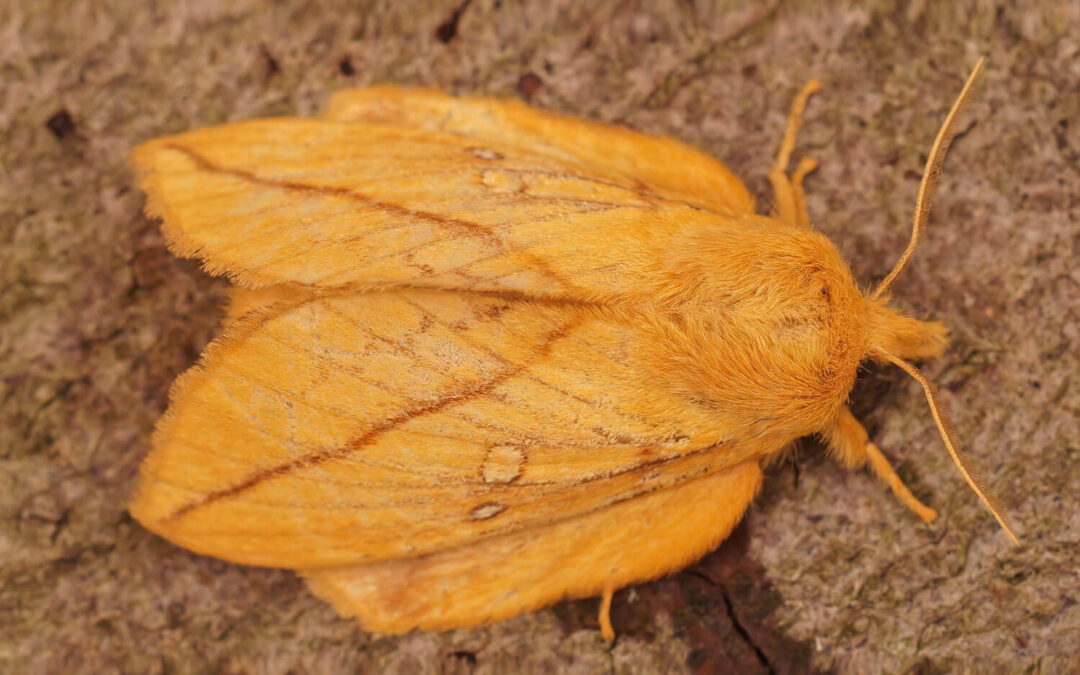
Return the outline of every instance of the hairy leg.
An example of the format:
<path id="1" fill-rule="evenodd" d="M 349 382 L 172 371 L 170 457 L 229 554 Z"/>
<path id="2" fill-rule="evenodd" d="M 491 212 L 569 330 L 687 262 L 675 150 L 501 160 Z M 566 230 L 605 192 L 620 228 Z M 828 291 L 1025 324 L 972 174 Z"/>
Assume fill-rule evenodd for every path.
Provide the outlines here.
<path id="1" fill-rule="evenodd" d="M 821 83 L 815 79 L 811 79 L 803 88 L 794 100 L 789 114 L 786 132 L 769 177 L 772 184 L 776 203 L 776 217 L 784 223 L 799 227 L 808 228 L 810 223 L 802 186 L 803 178 L 817 167 L 816 159 L 803 158 L 793 174 L 789 178 L 787 171 L 806 103 L 810 96 L 821 88 Z"/>
<path id="2" fill-rule="evenodd" d="M 875 445 L 868 440 L 868 433 L 845 405 L 841 410 L 832 426 L 823 431 L 822 435 L 831 453 L 849 468 L 856 469 L 868 463 L 876 475 L 887 484 L 898 499 L 928 524 L 937 517 L 937 512 L 921 503 L 909 490 L 892 468 L 887 459 Z"/>

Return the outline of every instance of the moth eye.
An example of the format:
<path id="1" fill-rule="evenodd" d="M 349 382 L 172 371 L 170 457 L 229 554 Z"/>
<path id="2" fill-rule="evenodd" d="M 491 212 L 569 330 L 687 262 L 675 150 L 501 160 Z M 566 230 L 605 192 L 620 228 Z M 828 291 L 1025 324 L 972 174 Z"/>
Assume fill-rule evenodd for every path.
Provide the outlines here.
<path id="1" fill-rule="evenodd" d="M 466 149 L 475 157 L 486 160 L 500 160 L 505 157 L 492 149 L 480 147 L 470 147 Z"/>
<path id="2" fill-rule="evenodd" d="M 502 484 L 509 484 L 520 478 L 524 470 L 527 459 L 523 449 L 517 446 L 504 445 L 492 447 L 488 452 L 481 467 L 481 477 L 485 483 Z"/>
<path id="3" fill-rule="evenodd" d="M 475 507 L 470 513 L 470 520 L 477 521 L 490 519 L 500 514 L 506 510 L 505 505 L 492 502 L 488 502 Z"/>

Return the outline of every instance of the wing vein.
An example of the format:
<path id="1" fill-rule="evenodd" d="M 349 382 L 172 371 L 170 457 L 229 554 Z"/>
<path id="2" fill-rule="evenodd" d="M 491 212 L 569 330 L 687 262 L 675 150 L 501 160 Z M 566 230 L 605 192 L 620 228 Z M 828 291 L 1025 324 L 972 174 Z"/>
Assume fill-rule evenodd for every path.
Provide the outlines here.
<path id="1" fill-rule="evenodd" d="M 407 408 L 398 414 L 373 425 L 369 430 L 340 447 L 325 449 L 309 453 L 301 457 L 255 472 L 242 481 L 231 486 L 207 493 L 202 499 L 185 504 L 163 520 L 175 520 L 197 508 L 203 507 L 223 499 L 235 497 L 268 480 L 287 475 L 301 469 L 314 467 L 331 460 L 342 459 L 373 443 L 386 433 L 413 419 L 435 413 L 489 393 L 502 383 L 547 356 L 556 342 L 568 336 L 581 321 L 580 316 L 547 333 L 537 347 L 533 358 L 521 365 L 507 369 L 484 382 L 480 382 L 429 401 L 425 401 Z"/>

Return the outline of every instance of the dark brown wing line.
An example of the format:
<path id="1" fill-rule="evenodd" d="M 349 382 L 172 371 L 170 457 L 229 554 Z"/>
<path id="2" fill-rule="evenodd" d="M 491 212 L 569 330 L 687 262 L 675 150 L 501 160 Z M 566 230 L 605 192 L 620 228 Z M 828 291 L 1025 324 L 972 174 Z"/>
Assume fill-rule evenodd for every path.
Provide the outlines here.
<path id="1" fill-rule="evenodd" d="M 166 521 L 175 520 L 194 510 L 221 500 L 237 496 L 265 481 L 333 460 L 344 458 L 376 441 L 379 437 L 415 418 L 437 412 L 445 408 L 486 394 L 503 382 L 527 369 L 533 363 L 526 363 L 508 370 L 488 381 L 438 399 L 417 405 L 379 423 L 342 447 L 318 451 L 282 464 L 256 472 L 240 483 L 208 493 L 203 498 L 181 507 L 167 517 Z M 202 170 L 215 174 L 229 176 L 259 185 L 284 190 L 345 198 L 362 204 L 366 207 L 407 219 L 456 229 L 469 236 L 478 237 L 499 248 L 508 249 L 507 244 L 490 228 L 472 221 L 447 217 L 433 212 L 411 209 L 395 203 L 381 201 L 347 188 L 313 185 L 297 181 L 268 179 L 247 170 L 217 165 L 187 147 L 172 142 L 165 147 L 184 155 Z M 546 335 L 536 351 L 537 360 L 547 355 L 556 341 L 565 337 L 580 323 L 580 319 Z M 572 292 L 575 285 L 554 272 L 543 260 L 528 256 L 535 269 Z M 533 297 L 515 292 L 470 291 L 476 295 L 542 302 L 558 302 L 553 298 Z M 638 195 L 661 199 L 642 190 Z M 683 204 L 691 208 L 706 210 L 690 204 Z M 566 304 L 592 304 L 570 301 Z"/>
<path id="2" fill-rule="evenodd" d="M 208 493 L 201 499 L 185 505 L 166 517 L 164 521 L 176 520 L 195 509 L 203 507 L 220 500 L 237 496 L 267 480 L 283 476 L 298 470 L 317 466 L 325 462 L 344 458 L 376 441 L 380 437 L 397 427 L 415 418 L 435 413 L 448 407 L 486 394 L 508 379 L 520 373 L 548 354 L 557 341 L 567 336 L 583 320 L 579 317 L 564 326 L 548 333 L 538 346 L 534 358 L 527 362 L 509 369 L 489 380 L 435 400 L 419 404 L 377 424 L 360 436 L 341 447 L 314 452 L 288 462 L 256 472 L 241 482 L 226 488 Z"/>
<path id="3" fill-rule="evenodd" d="M 187 147 L 174 143 L 164 146 L 186 156 L 201 169 L 210 173 L 229 176 L 266 187 L 348 199 L 362 204 L 366 207 L 402 218 L 456 229 L 470 236 L 479 238 L 500 249 L 509 249 L 508 244 L 489 227 L 472 221 L 448 217 L 428 211 L 411 209 L 401 205 L 376 199 L 348 188 L 313 185 L 297 181 L 268 179 L 247 170 L 217 165 Z M 530 266 L 562 286 L 568 293 L 580 290 L 577 286 L 554 271 L 543 260 L 524 252 L 529 261 Z"/>

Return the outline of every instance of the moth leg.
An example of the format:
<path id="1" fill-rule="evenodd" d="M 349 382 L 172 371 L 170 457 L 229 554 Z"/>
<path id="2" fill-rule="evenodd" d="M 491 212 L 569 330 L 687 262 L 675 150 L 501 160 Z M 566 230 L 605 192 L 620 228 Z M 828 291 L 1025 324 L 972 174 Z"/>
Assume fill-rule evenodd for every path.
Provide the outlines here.
<path id="1" fill-rule="evenodd" d="M 614 591 L 614 585 L 609 582 L 603 589 L 599 613 L 599 623 L 602 636 L 608 644 L 612 643 L 616 637 L 611 623 L 610 614 L 611 605 Z"/>
<path id="2" fill-rule="evenodd" d="M 791 177 L 792 188 L 795 205 L 797 220 L 797 224 L 800 228 L 809 229 L 811 224 L 803 188 L 803 180 L 805 176 L 816 169 L 818 165 L 817 160 L 809 157 L 802 157 L 794 172 Z"/>
<path id="3" fill-rule="evenodd" d="M 822 86 L 818 80 L 812 78 L 794 99 L 788 118 L 787 128 L 774 164 L 769 175 L 776 203 L 776 217 L 787 225 L 806 228 L 810 223 L 802 187 L 803 178 L 817 166 L 817 162 L 809 158 L 803 158 L 790 178 L 786 172 L 808 98 Z"/>
<path id="4" fill-rule="evenodd" d="M 865 429 L 855 418 L 848 408 L 844 405 L 833 424 L 822 433 L 830 451 L 835 457 L 849 468 L 854 469 L 860 468 L 868 462 L 875 474 L 889 486 L 896 497 L 929 525 L 937 516 L 937 512 L 921 503 L 910 491 L 895 472 L 886 458 L 876 446 L 868 440 L 869 436 Z"/>

